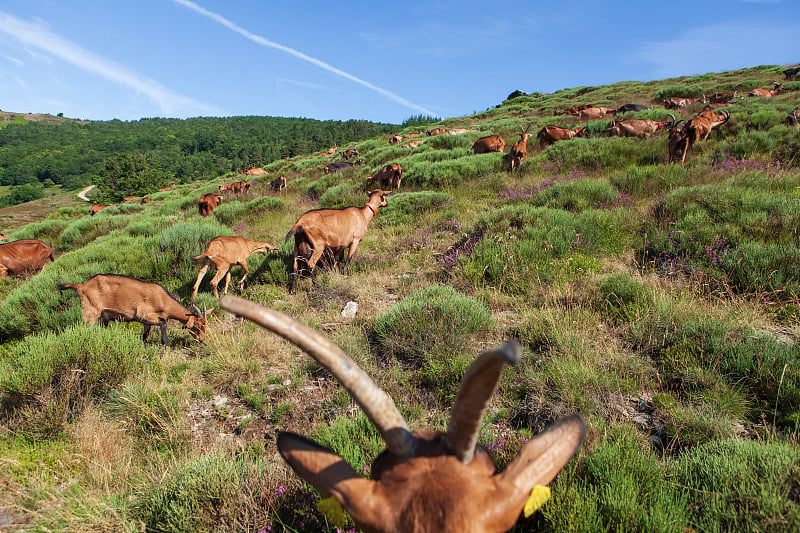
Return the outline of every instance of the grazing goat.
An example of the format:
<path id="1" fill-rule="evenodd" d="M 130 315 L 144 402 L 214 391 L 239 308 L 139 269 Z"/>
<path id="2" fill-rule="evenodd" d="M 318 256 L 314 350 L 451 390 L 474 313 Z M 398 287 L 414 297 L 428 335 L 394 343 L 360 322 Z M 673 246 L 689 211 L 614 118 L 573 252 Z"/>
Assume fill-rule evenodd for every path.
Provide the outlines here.
<path id="1" fill-rule="evenodd" d="M 441 127 L 431 130 L 427 130 L 426 133 L 427 136 L 435 136 L 440 135 L 446 133 L 446 129 L 442 127 Z"/>
<path id="2" fill-rule="evenodd" d="M 0 233 L 0 242 L 6 242 L 7 240 L 6 235 L 5 237 L 4 233 Z"/>
<path id="3" fill-rule="evenodd" d="M 451 135 L 456 135 L 465 133 L 470 132 L 475 132 L 480 130 L 467 129 L 463 128 L 452 128 L 454 129 L 449 129 L 444 133 Z"/>
<path id="4" fill-rule="evenodd" d="M 424 140 L 413 140 L 415 141 L 410 141 L 402 145 L 403 147 L 411 149 L 414 149 L 424 143 Z"/>
<path id="5" fill-rule="evenodd" d="M 578 116 L 580 120 L 595 120 L 600 119 L 604 117 L 609 114 L 616 114 L 616 109 L 601 107 L 591 107 L 579 111 Z"/>
<path id="6" fill-rule="evenodd" d="M 274 191 L 279 192 L 286 188 L 287 181 L 284 175 L 274 179 L 270 183 L 270 188 Z"/>
<path id="7" fill-rule="evenodd" d="M 137 199 L 138 197 L 134 195 L 128 195 L 130 196 L 125 196 L 123 199 L 123 201 L 127 201 Z"/>
<path id="8" fill-rule="evenodd" d="M 286 235 L 286 242 L 294 235 L 294 256 L 289 291 L 294 292 L 299 271 L 298 264 L 300 260 L 305 261 L 314 283 L 316 279 L 315 267 L 327 246 L 335 252 L 350 248 L 342 270 L 347 273 L 353 255 L 366 232 L 368 224 L 377 213 L 378 208 L 387 206 L 387 192 L 378 189 L 369 193 L 369 200 L 364 207 L 349 207 L 341 209 L 321 209 L 309 211 L 301 216 Z"/>
<path id="9" fill-rule="evenodd" d="M 474 142 L 472 149 L 475 154 L 479 154 L 495 152 L 503 152 L 505 148 L 506 144 L 505 140 L 499 135 L 495 135 L 491 136 L 483 137 Z"/>
<path id="10" fill-rule="evenodd" d="M 357 149 L 348 149 L 341 152 L 342 159 L 346 160 L 351 158 L 352 157 L 357 157 L 360 155 Z"/>
<path id="11" fill-rule="evenodd" d="M 103 204 L 93 204 L 91 207 L 89 212 L 90 216 L 93 216 L 101 211 L 111 206 Z"/>
<path id="12" fill-rule="evenodd" d="M 796 67 L 794 67 L 788 68 L 782 71 L 785 77 L 785 80 L 791 80 L 796 78 L 800 72 L 800 66 Z"/>
<path id="13" fill-rule="evenodd" d="M 177 185 L 174 183 L 169 186 L 158 189 L 158 192 L 164 192 L 173 189 Z"/>
<path id="14" fill-rule="evenodd" d="M 295 472 L 325 497 L 334 496 L 354 520 L 359 529 L 370 532 L 503 532 L 513 527 L 535 487 L 548 485 L 578 450 L 586 434 L 586 423 L 579 414 L 562 419 L 529 441 L 503 472 L 498 473 L 486 449 L 477 444 L 483 418 L 491 396 L 499 384 L 505 365 L 518 363 L 521 353 L 519 342 L 511 341 L 501 348 L 485 352 L 475 359 L 463 377 L 452 407 L 447 432 L 422 429 L 411 431 L 391 398 L 383 391 L 337 346 L 306 326 L 280 313 L 237 297 L 224 296 L 221 301 L 222 308 L 255 322 L 292 342 L 332 373 L 359 405 L 386 443 L 386 449 L 373 461 L 370 480 L 363 477 L 331 450 L 295 433 L 278 432 L 277 450 Z"/>
<path id="15" fill-rule="evenodd" d="M 40 271 L 44 269 L 48 258 L 52 261 L 54 258 L 52 248 L 40 240 L 30 239 L 24 239 L 0 244 L 0 277 L 5 277 L 9 274 L 16 275 L 22 275 L 28 272 Z"/>
<path id="16" fill-rule="evenodd" d="M 707 140 L 714 128 L 727 123 L 731 115 L 727 111 L 723 110 L 721 115 L 716 115 L 712 110 L 707 108 L 695 117 L 690 120 L 686 123 L 689 134 L 689 147 L 691 148 L 698 139 Z"/>
<path id="17" fill-rule="evenodd" d="M 641 137 L 648 138 L 662 127 L 669 124 L 668 122 L 661 122 L 648 119 L 625 119 L 623 120 L 612 120 L 605 129 L 605 133 L 610 136 L 633 137 Z M 671 119 L 674 123 L 674 116 L 670 114 Z"/>
<path id="18" fill-rule="evenodd" d="M 580 111 L 587 109 L 597 107 L 593 104 L 587 104 L 585 105 L 580 105 L 572 107 L 562 111 L 558 111 L 554 112 L 554 115 L 573 115 L 577 116 Z"/>
<path id="19" fill-rule="evenodd" d="M 769 98 L 783 90 L 782 84 L 774 83 L 773 89 L 767 89 L 757 88 L 751 91 L 747 96 L 754 97 L 765 97 Z"/>
<path id="20" fill-rule="evenodd" d="M 587 126 L 574 129 L 563 128 L 556 126 L 544 126 L 537 134 L 537 138 L 541 147 L 546 147 L 559 141 L 570 140 L 576 137 L 584 137 L 587 131 Z"/>
<path id="21" fill-rule="evenodd" d="M 633 112 L 647 110 L 649 106 L 638 104 L 633 103 L 629 103 L 621 106 L 615 111 L 617 115 L 628 112 Z"/>
<path id="22" fill-rule="evenodd" d="M 80 299 L 83 321 L 94 326 L 100 320 L 104 326 L 110 321 L 139 322 L 144 325 L 142 340 L 146 341 L 152 326 L 157 325 L 161 331 L 161 341 L 164 346 L 169 346 L 166 328 L 166 320 L 173 319 L 183 323 L 193 337 L 199 342 L 203 342 L 206 324 L 206 316 L 214 309 L 201 313 L 195 306 L 192 311 L 183 306 L 160 285 L 120 275 L 100 274 L 92 277 L 83 284 L 66 283 L 58 285 L 59 290 L 74 289 Z"/>
<path id="23" fill-rule="evenodd" d="M 520 167 L 521 163 L 527 156 L 527 139 L 534 134 L 528 133 L 526 128 L 521 135 L 520 139 L 513 145 L 509 153 L 510 165 L 512 173 L 515 169 Z"/>
<path id="24" fill-rule="evenodd" d="M 192 291 L 191 302 L 195 300 L 201 282 L 210 266 L 216 267 L 216 274 L 210 282 L 214 297 L 219 297 L 217 287 L 222 278 L 226 277 L 223 294 L 227 294 L 229 284 L 231 276 L 230 270 L 233 265 L 238 264 L 242 266 L 245 272 L 238 285 L 239 290 L 242 291 L 245 280 L 249 274 L 247 259 L 254 253 L 264 253 L 275 250 L 275 246 L 267 242 L 261 242 L 251 241 L 241 237 L 220 236 L 211 240 L 203 253 L 191 259 L 202 264 Z"/>
<path id="25" fill-rule="evenodd" d="M 786 118 L 786 123 L 788 126 L 792 126 L 796 128 L 800 127 L 800 106 L 792 111 Z"/>
<path id="26" fill-rule="evenodd" d="M 674 97 L 663 100 L 663 102 L 665 109 L 678 109 L 683 108 L 699 100 L 699 98 L 686 98 Z"/>
<path id="27" fill-rule="evenodd" d="M 391 163 L 383 167 L 373 176 L 368 179 L 365 186 L 366 190 L 373 190 L 377 188 L 385 190 L 398 191 L 401 183 L 403 169 L 398 163 Z"/>
<path id="28" fill-rule="evenodd" d="M 221 203 L 222 203 L 223 197 L 218 195 L 212 194 L 206 194 L 201 196 L 198 202 L 198 208 L 200 216 L 206 217 L 210 216 L 214 209 Z"/>
<path id="29" fill-rule="evenodd" d="M 143 205 L 148 203 L 152 202 L 152 199 L 148 198 L 144 197 L 146 198 L 142 198 L 140 203 Z"/>
<path id="30" fill-rule="evenodd" d="M 668 162 L 671 163 L 680 159 L 682 165 L 690 147 L 689 140 L 689 131 L 683 120 L 675 124 L 674 122 L 670 126 L 668 141 Z"/>

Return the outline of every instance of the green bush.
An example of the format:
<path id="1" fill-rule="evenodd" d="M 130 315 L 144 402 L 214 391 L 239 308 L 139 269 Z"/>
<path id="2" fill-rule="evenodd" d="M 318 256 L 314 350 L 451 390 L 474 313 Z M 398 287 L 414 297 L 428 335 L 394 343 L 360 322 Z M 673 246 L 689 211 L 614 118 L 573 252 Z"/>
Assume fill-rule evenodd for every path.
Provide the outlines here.
<path id="1" fill-rule="evenodd" d="M 492 324 L 491 315 L 484 304 L 465 295 L 448 286 L 433 285 L 413 293 L 378 317 L 371 330 L 382 355 L 417 363 L 433 357 L 451 357 L 456 353 L 464 351 L 472 334 L 486 329 Z"/>
<path id="2" fill-rule="evenodd" d="M 237 201 L 222 204 L 213 211 L 213 216 L 220 222 L 227 225 L 232 225 L 244 217 L 260 215 L 268 211 L 281 209 L 285 207 L 285 203 L 280 199 L 268 196 L 263 196 L 245 203 Z"/>
<path id="3" fill-rule="evenodd" d="M 683 97 L 692 98 L 701 97 L 707 90 L 698 85 L 683 83 L 679 85 L 669 85 L 657 90 L 653 94 L 654 100 L 659 101 L 674 97 L 678 98 Z"/>
<path id="4" fill-rule="evenodd" d="M 492 321 L 491 314 L 482 303 L 460 293 L 448 286 L 433 285 L 413 293 L 378 317 L 371 328 L 371 334 L 381 355 L 389 360 L 389 365 L 396 359 L 401 365 L 410 363 L 419 369 L 418 375 L 422 384 L 434 389 L 444 403 L 451 404 L 464 372 L 476 355 L 471 345 L 472 336 L 491 327 Z"/>
<path id="5" fill-rule="evenodd" d="M 405 223 L 411 223 L 427 212 L 440 209 L 450 201 L 450 196 L 444 193 L 438 192 L 423 191 L 419 192 L 401 193 L 391 196 L 388 200 L 388 206 L 381 212 L 381 216 L 378 219 L 382 225 L 393 225 Z"/>
<path id="6" fill-rule="evenodd" d="M 62 250 L 73 250 L 81 247 L 101 236 L 110 234 L 112 231 L 123 228 L 133 220 L 132 216 L 113 216 L 105 214 L 102 211 L 93 217 L 81 218 L 70 224 L 62 231 L 59 239 L 58 248 Z"/>
<path id="7" fill-rule="evenodd" d="M 37 239 L 50 244 L 58 242 L 62 232 L 70 223 L 64 220 L 44 220 L 42 221 L 29 224 L 16 231 L 13 236 L 13 240 L 24 239 Z"/>
<path id="8" fill-rule="evenodd" d="M 627 322 L 631 320 L 627 317 L 635 316 L 647 310 L 653 303 L 652 295 L 646 286 L 636 281 L 626 273 L 619 273 L 604 278 L 600 280 L 597 298 L 597 305 L 603 314 L 616 322 Z"/>
<path id="9" fill-rule="evenodd" d="M 646 197 L 655 195 L 686 183 L 688 173 L 685 167 L 677 165 L 668 166 L 660 165 L 633 165 L 624 170 L 613 174 L 610 178 L 611 183 L 627 194 Z"/>
<path id="10" fill-rule="evenodd" d="M 270 509 L 274 506 L 273 497 L 277 487 L 270 485 L 269 465 L 264 461 L 253 461 L 243 456 L 232 459 L 224 455 L 212 454 L 181 464 L 169 470 L 158 483 L 153 483 L 145 487 L 137 499 L 131 510 L 133 517 L 141 521 L 148 531 L 175 532 L 215 531 L 226 532 L 240 531 L 243 527 L 254 529 L 270 523 Z"/>
<path id="11" fill-rule="evenodd" d="M 555 209 L 561 209 L 578 212 L 588 209 L 616 206 L 619 194 L 616 188 L 605 180 L 593 180 L 586 179 L 565 183 L 556 183 L 542 191 L 532 199 L 533 205 Z"/>
<path id="12" fill-rule="evenodd" d="M 366 198 L 362 191 L 355 190 L 350 182 L 345 182 L 328 189 L 323 193 L 319 200 L 319 204 L 321 208 L 339 209 L 352 206 L 360 206 L 360 203 Z"/>
<path id="13" fill-rule="evenodd" d="M 89 398 L 101 398 L 141 367 L 144 359 L 150 351 L 142 344 L 140 336 L 129 328 L 114 324 L 107 328 L 80 324 L 65 329 L 60 333 L 44 333 L 28 336 L 2 356 L 5 364 L 0 365 L 0 392 L 8 397 L 19 407 L 23 428 L 32 434 L 47 435 L 57 432 L 77 414 Z"/>

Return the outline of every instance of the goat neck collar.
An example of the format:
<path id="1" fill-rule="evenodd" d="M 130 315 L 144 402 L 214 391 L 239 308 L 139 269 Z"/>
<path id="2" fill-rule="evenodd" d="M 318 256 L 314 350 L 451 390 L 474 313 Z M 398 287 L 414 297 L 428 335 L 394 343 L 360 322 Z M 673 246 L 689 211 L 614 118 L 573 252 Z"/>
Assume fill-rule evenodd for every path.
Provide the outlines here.
<path id="1" fill-rule="evenodd" d="M 377 215 L 377 210 L 369 203 L 367 203 L 366 202 L 365 207 L 368 207 L 372 212 L 374 217 L 375 216 Z"/>

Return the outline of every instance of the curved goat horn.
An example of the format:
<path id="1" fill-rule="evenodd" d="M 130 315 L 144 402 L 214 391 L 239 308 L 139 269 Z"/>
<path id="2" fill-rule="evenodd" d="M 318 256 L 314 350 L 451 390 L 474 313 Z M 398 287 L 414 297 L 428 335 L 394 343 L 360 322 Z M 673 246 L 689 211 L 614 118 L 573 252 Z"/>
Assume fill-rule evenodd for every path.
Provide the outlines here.
<path id="1" fill-rule="evenodd" d="M 302 349 L 332 373 L 359 405 L 378 430 L 392 454 L 402 459 L 413 457 L 415 453 L 415 440 L 402 416 L 391 398 L 374 383 L 365 372 L 354 363 L 342 350 L 310 328 L 284 314 L 235 296 L 225 295 L 220 300 L 221 307 L 233 313 L 242 316 L 283 337 Z"/>
<path id="2" fill-rule="evenodd" d="M 481 354 L 471 365 L 463 377 L 452 409 L 446 437 L 447 445 L 462 464 L 467 464 L 472 460 L 481 423 L 491 395 L 495 390 L 501 378 L 503 369 L 506 363 L 514 365 L 520 360 L 520 344 L 515 340 L 511 340 L 500 348 Z"/>

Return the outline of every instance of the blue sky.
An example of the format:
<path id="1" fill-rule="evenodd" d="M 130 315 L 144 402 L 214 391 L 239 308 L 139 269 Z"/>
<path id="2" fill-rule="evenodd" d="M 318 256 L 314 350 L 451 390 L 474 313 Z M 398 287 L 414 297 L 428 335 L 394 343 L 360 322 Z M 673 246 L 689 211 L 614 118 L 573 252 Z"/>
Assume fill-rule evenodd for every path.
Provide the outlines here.
<path id="1" fill-rule="evenodd" d="M 492 2 L 456 1 L 344 2 L 228 0 L 3 0 L 0 4 L 0 109 L 17 112 L 63 113 L 69 117 L 99 120 L 168 117 L 263 115 L 345 120 L 358 119 L 398 123 L 412 115 L 461 116 L 493 107 L 515 89 L 549 92 L 568 87 L 699 74 L 765 64 L 788 64 L 800 61 L 800 2 L 796 0 L 708 0 L 688 4 L 656 1 L 601 2 L 585 0 Z"/>

